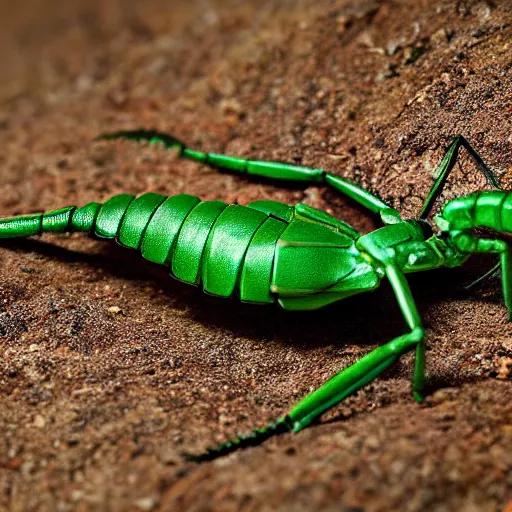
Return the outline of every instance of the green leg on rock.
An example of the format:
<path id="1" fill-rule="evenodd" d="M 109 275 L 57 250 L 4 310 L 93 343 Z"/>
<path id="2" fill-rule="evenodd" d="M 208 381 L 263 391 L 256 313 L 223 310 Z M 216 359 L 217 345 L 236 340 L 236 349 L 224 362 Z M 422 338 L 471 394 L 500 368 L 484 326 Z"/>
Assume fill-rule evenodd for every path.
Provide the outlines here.
<path id="1" fill-rule="evenodd" d="M 464 147 L 467 150 L 470 156 L 476 164 L 480 172 L 484 175 L 491 186 L 496 189 L 501 189 L 498 179 L 493 172 L 485 163 L 481 157 L 466 139 L 462 135 L 458 135 L 451 143 L 434 173 L 437 178 L 427 196 L 422 207 L 420 215 L 420 219 L 426 219 L 430 213 L 437 199 L 443 190 L 450 172 L 452 171 L 457 161 L 460 147 Z M 495 274 L 499 266 L 499 264 L 494 267 L 464 287 L 465 290 L 469 290 L 482 283 Z"/>
<path id="2" fill-rule="evenodd" d="M 419 401 L 423 400 L 421 393 L 424 387 L 425 348 L 423 343 L 424 331 L 421 324 L 421 320 L 413 299 L 407 282 L 402 272 L 396 266 L 391 264 L 386 267 L 386 274 L 395 293 L 400 308 L 411 332 L 398 337 L 368 354 L 350 367 L 342 371 L 300 402 L 289 414 L 293 424 L 293 430 L 298 431 L 308 425 L 320 415 L 369 382 L 398 360 L 401 355 L 414 348 L 417 352 L 413 384 L 413 392 L 415 399 Z"/>
<path id="3" fill-rule="evenodd" d="M 389 265 L 386 269 L 386 274 L 395 293 L 400 308 L 408 326 L 411 330 L 411 334 L 415 333 L 414 337 L 417 338 L 416 345 L 416 352 L 414 372 L 412 388 L 415 400 L 419 402 L 423 402 L 423 397 L 422 393 L 425 385 L 425 354 L 424 331 L 419 313 L 417 309 L 408 284 L 404 275 L 395 265 Z"/>
<path id="4" fill-rule="evenodd" d="M 181 157 L 212 166 L 227 171 L 238 174 L 288 181 L 314 183 L 321 185 L 327 185 L 355 201 L 375 214 L 379 214 L 385 223 L 394 223 L 399 221 L 400 217 L 397 211 L 391 208 L 378 198 L 349 180 L 331 174 L 321 169 L 314 169 L 286 163 L 252 160 L 219 154 L 211 153 L 205 153 L 189 149 L 181 142 L 168 134 L 147 130 L 138 130 L 134 131 L 123 131 L 101 135 L 99 139 L 103 140 L 122 139 L 133 140 L 139 142 L 158 143 L 167 148 L 178 148 Z"/>
<path id="5" fill-rule="evenodd" d="M 437 178 L 430 191 L 424 203 L 419 217 L 425 220 L 431 211 L 436 200 L 441 193 L 446 183 L 448 176 L 456 164 L 460 147 L 464 147 L 476 164 L 478 168 L 487 179 L 489 184 L 496 189 L 501 189 L 500 185 L 495 175 L 487 166 L 483 160 L 466 139 L 461 135 L 457 135 L 447 150 L 443 158 L 434 173 Z"/>
<path id="6" fill-rule="evenodd" d="M 504 299 L 505 304 L 508 309 L 509 315 L 509 321 L 512 322 L 512 249 L 509 245 L 507 249 L 502 252 L 500 256 L 502 273 L 502 280 Z"/>
<path id="7" fill-rule="evenodd" d="M 474 233 L 460 232 L 459 235 L 454 237 L 454 241 L 460 251 L 473 254 L 477 253 L 494 254 L 498 254 L 500 258 L 499 266 L 501 266 L 502 282 L 504 301 L 509 313 L 509 321 L 512 321 L 512 246 L 503 240 L 493 239 L 479 239 Z M 494 266 L 492 270 L 494 273 Z"/>
<path id="8" fill-rule="evenodd" d="M 341 371 L 316 390 L 299 402 L 288 414 L 265 428 L 257 430 L 247 436 L 241 436 L 206 452 L 193 460 L 200 461 L 210 460 L 247 446 L 259 444 L 273 435 L 287 431 L 297 432 L 308 426 L 322 414 L 373 380 L 399 359 L 401 355 L 415 348 L 417 352 L 413 383 L 413 393 L 416 400 L 423 401 L 421 393 L 424 386 L 424 354 L 425 348 L 423 343 L 424 333 L 419 315 L 406 280 L 401 270 L 391 263 L 386 268 L 386 274 L 395 293 L 399 305 L 410 331 L 375 349 L 351 366 Z"/>

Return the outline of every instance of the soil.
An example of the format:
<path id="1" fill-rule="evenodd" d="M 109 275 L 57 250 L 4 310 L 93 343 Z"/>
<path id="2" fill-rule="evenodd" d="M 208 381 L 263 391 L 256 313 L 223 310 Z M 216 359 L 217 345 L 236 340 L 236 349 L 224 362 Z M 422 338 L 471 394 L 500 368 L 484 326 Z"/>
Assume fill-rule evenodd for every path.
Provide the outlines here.
<path id="1" fill-rule="evenodd" d="M 466 295 L 458 290 L 492 263 L 478 258 L 467 268 L 418 274 L 409 279 L 427 330 L 429 395 L 424 405 L 415 404 L 410 395 L 412 356 L 405 357 L 384 375 L 326 415 L 321 422 L 297 434 L 286 434 L 207 464 L 188 463 L 182 452 L 197 453 L 240 432 L 247 432 L 283 414 L 305 394 L 373 348 L 405 331 L 404 324 L 389 286 L 310 314 L 295 314 L 213 298 L 168 278 L 165 269 L 145 262 L 134 252 L 78 234 L 2 242 L 0 255 L 0 510 L 25 511 L 279 510 L 488 512 L 512 510 L 512 337 L 498 277 Z M 256 199 L 304 202 L 339 216 L 364 232 L 375 228 L 374 219 L 327 189 L 291 187 L 220 174 L 157 148 L 93 141 L 103 131 L 143 127 L 166 130 L 198 149 L 322 167 L 371 189 L 407 216 L 417 215 L 444 149 L 456 134 L 465 134 L 507 189 L 512 187 L 512 3 L 508 0 L 290 0 L 102 1 L 26 0 L 0 3 L 0 49 L 1 215 L 35 212 L 107 198 L 119 192 L 187 193 L 244 204 Z M 438 202 L 487 186 L 484 179 L 464 157 Z"/>

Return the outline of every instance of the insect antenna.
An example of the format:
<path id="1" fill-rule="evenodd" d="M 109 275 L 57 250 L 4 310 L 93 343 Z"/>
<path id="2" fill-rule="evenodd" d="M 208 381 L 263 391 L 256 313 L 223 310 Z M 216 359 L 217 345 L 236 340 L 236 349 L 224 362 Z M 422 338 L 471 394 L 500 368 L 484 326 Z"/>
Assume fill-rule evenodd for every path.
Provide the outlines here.
<path id="1" fill-rule="evenodd" d="M 280 418 L 275 422 L 271 423 L 264 428 L 260 429 L 256 429 L 249 434 L 239 436 L 226 442 L 220 444 L 214 448 L 209 448 L 203 453 L 197 455 L 185 453 L 185 459 L 199 463 L 213 460 L 219 457 L 224 456 L 235 451 L 260 444 L 274 435 L 278 435 L 292 430 L 292 422 L 289 417 L 285 416 Z"/>
<path id="2" fill-rule="evenodd" d="M 471 292 L 475 287 L 479 286 L 485 282 L 488 281 L 500 272 L 501 263 L 499 262 L 495 265 L 484 274 L 480 276 L 476 279 L 468 284 L 461 287 L 461 290 L 465 292 Z"/>

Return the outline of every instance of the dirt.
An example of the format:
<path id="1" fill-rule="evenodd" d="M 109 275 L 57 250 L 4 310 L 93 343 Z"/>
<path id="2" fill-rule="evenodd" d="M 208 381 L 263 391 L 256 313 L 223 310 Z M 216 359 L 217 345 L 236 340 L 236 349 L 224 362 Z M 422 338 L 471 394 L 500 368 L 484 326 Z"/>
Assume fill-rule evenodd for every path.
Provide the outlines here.
<path id="1" fill-rule="evenodd" d="M 209 463 L 193 464 L 182 457 L 278 418 L 308 392 L 376 346 L 403 332 L 405 327 L 389 287 L 312 313 L 298 314 L 215 299 L 168 278 L 165 269 L 143 261 L 136 253 L 77 234 L 1 243 L 0 256 L 0 510 L 83 511 L 219 510 L 438 511 L 511 511 L 512 504 L 512 333 L 497 278 L 467 295 L 456 291 L 491 263 L 481 258 L 468 268 L 426 273 L 409 278 L 427 330 L 429 395 L 424 406 L 414 403 L 409 392 L 413 358 L 405 356 L 394 368 L 328 414 L 317 425 Z M 416 216 L 432 182 L 435 167 L 453 136 L 463 133 L 507 188 L 512 188 L 512 1 L 445 0 L 347 1 L 343 0 L 181 1 L 27 0 L 0 4 L 0 132 L 2 137 L 0 214 L 6 216 L 105 199 L 119 192 L 188 193 L 242 204 L 266 197 L 292 203 L 303 201 L 343 218 L 364 232 L 373 229 L 374 221 L 358 208 L 323 188 L 290 188 L 220 174 L 196 164 L 176 160 L 172 153 L 125 143 L 93 142 L 102 131 L 143 127 L 169 131 L 195 148 L 259 158 L 290 161 L 327 169 L 371 189 L 408 216 Z M 464 158 L 439 201 L 485 187 L 485 180 Z"/>

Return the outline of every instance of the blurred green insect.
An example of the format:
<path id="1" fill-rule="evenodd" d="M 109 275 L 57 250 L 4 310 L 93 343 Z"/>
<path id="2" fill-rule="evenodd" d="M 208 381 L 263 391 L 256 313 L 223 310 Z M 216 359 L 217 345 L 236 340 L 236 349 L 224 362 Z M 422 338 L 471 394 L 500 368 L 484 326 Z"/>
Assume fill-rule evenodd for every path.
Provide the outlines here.
<path id="1" fill-rule="evenodd" d="M 436 180 L 426 199 L 418 219 L 402 220 L 398 211 L 352 182 L 322 170 L 281 163 L 252 160 L 192 150 L 175 138 L 159 132 L 139 130 L 101 135 L 100 139 L 125 139 L 163 144 L 167 148 L 176 148 L 181 157 L 239 174 L 289 181 L 326 184 L 381 217 L 384 227 L 363 235 L 346 223 L 324 212 L 302 204 L 292 206 L 273 201 L 256 201 L 247 206 L 229 205 L 220 201 L 202 201 L 196 197 L 184 194 L 168 197 L 150 192 L 138 197 L 127 194 L 116 195 L 102 204 L 92 203 L 82 207 L 71 206 L 47 213 L 0 219 L 0 238 L 19 238 L 49 232 L 86 232 L 100 238 L 115 239 L 119 244 L 140 251 L 147 260 L 168 266 L 173 277 L 201 288 L 207 293 L 223 297 L 238 297 L 242 302 L 261 303 L 277 302 L 286 310 L 313 310 L 348 297 L 377 288 L 384 277 L 390 282 L 409 331 L 375 349 L 351 366 L 341 371 L 301 401 L 286 415 L 266 427 L 224 443 L 198 456 L 195 460 L 208 460 L 246 446 L 258 444 L 277 433 L 302 430 L 323 413 L 371 381 L 398 360 L 400 356 L 414 349 L 416 353 L 412 390 L 415 399 L 421 402 L 425 381 L 425 331 L 405 276 L 409 272 L 459 266 L 473 253 L 496 253 L 500 259 L 499 264 L 477 282 L 501 267 L 505 303 L 512 316 L 512 246 L 498 238 L 480 238 L 474 228 L 488 228 L 500 234 L 512 234 L 512 192 L 502 191 L 495 177 L 463 136 L 455 137 L 438 167 Z M 426 219 L 455 164 L 461 146 L 467 150 L 491 185 L 499 190 L 478 192 L 447 202 L 442 213 L 433 219 L 438 230 Z"/>

